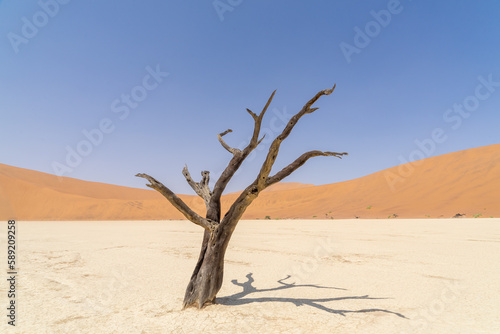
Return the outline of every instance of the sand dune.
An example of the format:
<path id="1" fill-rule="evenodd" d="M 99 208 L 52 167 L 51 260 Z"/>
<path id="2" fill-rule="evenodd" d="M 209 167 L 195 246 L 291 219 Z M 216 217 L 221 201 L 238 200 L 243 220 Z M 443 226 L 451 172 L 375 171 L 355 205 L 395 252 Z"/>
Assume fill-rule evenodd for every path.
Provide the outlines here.
<path id="1" fill-rule="evenodd" d="M 248 210 L 247 215 L 252 218 L 258 218 L 264 213 L 272 217 L 291 218 L 311 218 L 315 215 L 319 218 L 353 218 L 357 216 L 363 218 L 385 218 L 394 214 L 401 218 L 450 217 L 458 213 L 465 214 L 469 217 L 479 214 L 496 217 L 500 216 L 500 145 L 497 144 L 438 156 L 384 170 L 361 178 L 344 182 L 308 188 L 273 193 L 272 196 L 261 195 Z"/>
<path id="2" fill-rule="evenodd" d="M 450 217 L 458 213 L 471 217 L 479 214 L 483 217 L 500 217 L 500 144 L 496 144 L 442 155 L 391 168 L 360 178 L 344 182 L 318 186 L 296 183 L 278 184 L 262 193 L 244 215 L 243 219 L 286 218 L 384 218 L 395 215 L 400 218 L 431 218 Z M 15 218 L 19 220 L 124 220 L 179 219 L 183 218 L 162 196 L 154 191 L 78 180 L 0 164 L 0 219 Z M 204 204 L 197 196 L 181 195 L 182 199 L 200 214 L 204 214 Z M 238 195 L 234 193 L 223 196 L 223 208 L 227 208 Z"/>

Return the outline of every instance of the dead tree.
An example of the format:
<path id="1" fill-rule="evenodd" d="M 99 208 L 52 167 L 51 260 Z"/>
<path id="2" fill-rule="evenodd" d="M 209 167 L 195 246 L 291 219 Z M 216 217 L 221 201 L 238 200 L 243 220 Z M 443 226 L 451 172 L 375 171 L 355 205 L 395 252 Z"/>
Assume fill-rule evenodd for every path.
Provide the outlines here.
<path id="1" fill-rule="evenodd" d="M 221 197 L 228 183 L 248 155 L 260 144 L 264 137 L 259 140 L 262 120 L 273 98 L 276 91 L 273 92 L 259 115 L 246 108 L 254 121 L 254 129 L 252 137 L 248 145 L 242 150 L 233 148 L 226 143 L 222 137 L 233 130 L 229 129 L 217 135 L 221 145 L 233 156 L 211 191 L 209 185 L 209 171 L 203 171 L 201 181 L 197 183 L 192 179 L 186 165 L 183 170 L 183 174 L 191 187 L 204 201 L 206 205 L 206 216 L 202 217 L 185 204 L 175 193 L 151 176 L 142 173 L 135 175 L 149 180 L 147 186 L 158 191 L 177 209 L 189 220 L 205 229 L 199 258 L 185 293 L 183 308 L 190 306 L 197 306 L 201 308 L 206 304 L 215 302 L 217 294 L 221 287 L 223 280 L 224 255 L 233 232 L 237 224 L 248 207 L 258 196 L 262 190 L 282 180 L 303 165 L 308 159 L 318 156 L 330 156 L 341 158 L 345 153 L 310 151 L 303 154 L 290 164 L 274 175 L 270 176 L 271 169 L 276 160 L 281 143 L 286 139 L 302 116 L 313 112 L 319 108 L 312 108 L 313 104 L 322 96 L 331 94 L 336 86 L 331 89 L 322 90 L 306 103 L 300 111 L 292 117 L 280 135 L 275 138 L 270 147 L 264 162 L 254 182 L 249 185 L 239 196 L 221 220 Z"/>

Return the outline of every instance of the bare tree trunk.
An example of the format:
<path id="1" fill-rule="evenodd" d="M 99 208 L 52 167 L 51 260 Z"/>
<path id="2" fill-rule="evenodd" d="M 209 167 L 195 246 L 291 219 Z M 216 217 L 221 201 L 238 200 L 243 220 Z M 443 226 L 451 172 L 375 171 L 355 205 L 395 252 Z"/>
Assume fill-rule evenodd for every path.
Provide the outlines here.
<path id="1" fill-rule="evenodd" d="M 230 129 L 218 135 L 218 140 L 225 149 L 233 155 L 228 165 L 215 184 L 212 192 L 209 187 L 209 171 L 203 171 L 200 183 L 194 182 L 186 166 L 182 171 L 188 183 L 199 196 L 204 199 L 207 211 L 206 218 L 202 217 L 192 210 L 177 196 L 163 184 L 147 174 L 137 174 L 136 176 L 145 178 L 151 183 L 146 185 L 158 191 L 189 220 L 205 229 L 199 257 L 185 294 L 183 308 L 194 306 L 201 308 L 206 304 L 215 303 L 217 294 L 222 285 L 225 253 L 234 229 L 248 206 L 256 199 L 262 190 L 275 183 L 279 182 L 303 165 L 308 159 L 318 156 L 332 156 L 340 158 L 348 153 L 313 151 L 305 153 L 273 176 L 269 175 L 276 159 L 281 144 L 288 136 L 301 117 L 319 109 L 310 107 L 322 96 L 331 94 L 336 86 L 331 89 L 322 90 L 309 100 L 299 112 L 292 117 L 281 134 L 275 138 L 270 147 L 267 156 L 255 181 L 246 188 L 235 201 L 221 220 L 221 196 L 228 183 L 248 155 L 260 144 L 264 137 L 259 139 L 262 120 L 266 111 L 274 96 L 275 92 L 271 95 L 261 113 L 257 115 L 247 108 L 247 112 L 254 118 L 254 131 L 249 144 L 242 150 L 230 147 L 221 137 L 233 131 Z"/>
<path id="2" fill-rule="evenodd" d="M 207 303 L 215 303 L 216 296 L 222 285 L 224 268 L 224 257 L 230 239 L 230 235 L 223 237 L 220 236 L 221 232 L 213 234 L 212 239 L 209 232 L 205 232 L 200 257 L 186 289 L 183 305 L 183 309 L 189 306 L 197 306 L 200 308 Z"/>

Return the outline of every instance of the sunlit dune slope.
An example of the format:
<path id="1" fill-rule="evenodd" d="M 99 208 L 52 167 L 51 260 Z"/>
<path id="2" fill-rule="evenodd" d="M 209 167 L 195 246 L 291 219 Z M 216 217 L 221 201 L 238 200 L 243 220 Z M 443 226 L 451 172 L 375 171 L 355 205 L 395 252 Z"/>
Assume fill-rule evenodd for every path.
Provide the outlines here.
<path id="1" fill-rule="evenodd" d="M 363 177 L 349 181 L 301 189 L 278 192 L 274 192 L 271 196 L 261 195 L 248 210 L 247 216 L 255 218 L 267 215 L 273 218 L 311 218 L 315 216 L 319 218 L 355 218 L 386 218 L 395 214 L 401 218 L 450 217 L 458 213 L 465 214 L 470 217 L 481 213 L 481 217 L 500 217 L 500 144 L 496 144 L 442 155 L 391 168 Z"/>
<path id="2" fill-rule="evenodd" d="M 244 218 L 327 218 L 386 218 L 395 215 L 400 218 L 451 217 L 459 212 L 470 217 L 474 215 L 500 217 L 500 144 L 496 144 L 442 155 L 391 168 L 354 180 L 319 186 L 296 183 L 281 183 L 261 193 L 245 213 Z M 183 219 L 164 197 L 154 191 L 78 180 L 0 164 L 0 219 L 37 220 L 133 220 L 156 219 Z M 204 204 L 198 196 L 182 195 L 180 197 L 197 212 L 204 214 Z M 223 196 L 222 207 L 227 209 L 231 202 L 238 196 L 234 193 Z"/>

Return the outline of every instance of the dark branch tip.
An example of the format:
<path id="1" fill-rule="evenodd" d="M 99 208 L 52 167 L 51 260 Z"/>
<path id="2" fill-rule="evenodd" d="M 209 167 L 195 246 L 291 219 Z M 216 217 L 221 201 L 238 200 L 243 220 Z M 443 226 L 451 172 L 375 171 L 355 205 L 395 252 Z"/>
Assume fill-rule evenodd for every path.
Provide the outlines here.
<path id="1" fill-rule="evenodd" d="M 257 146 L 262 142 L 266 135 L 265 133 L 262 138 L 258 141 L 256 146 Z"/>
<path id="2" fill-rule="evenodd" d="M 337 157 L 337 158 L 342 159 L 342 156 L 347 155 L 349 154 L 346 152 L 339 153 L 337 152 L 330 152 L 326 151 L 328 152 L 324 152 L 325 155 Z"/>
<path id="3" fill-rule="evenodd" d="M 234 132 L 231 130 L 233 129 L 229 129 L 219 134 L 221 137 L 227 134 L 228 133 Z"/>
<path id="4" fill-rule="evenodd" d="M 249 109 L 247 108 L 246 107 L 247 112 L 251 115 L 254 120 L 256 120 L 258 116 L 253 112 Z"/>
<path id="5" fill-rule="evenodd" d="M 258 115 L 260 121 L 261 121 L 269 106 L 272 101 L 277 90 L 274 90 L 270 97 L 269 98 L 261 113 L 260 112 L 259 117 Z"/>
<path id="6" fill-rule="evenodd" d="M 269 99 L 270 100 L 272 100 L 274 96 L 277 91 L 277 89 L 275 89 L 272 93 Z"/>
<path id="7" fill-rule="evenodd" d="M 324 90 L 324 94 L 326 95 L 330 95 L 335 89 L 336 88 L 336 84 L 334 84 L 334 86 L 330 89 Z"/>

